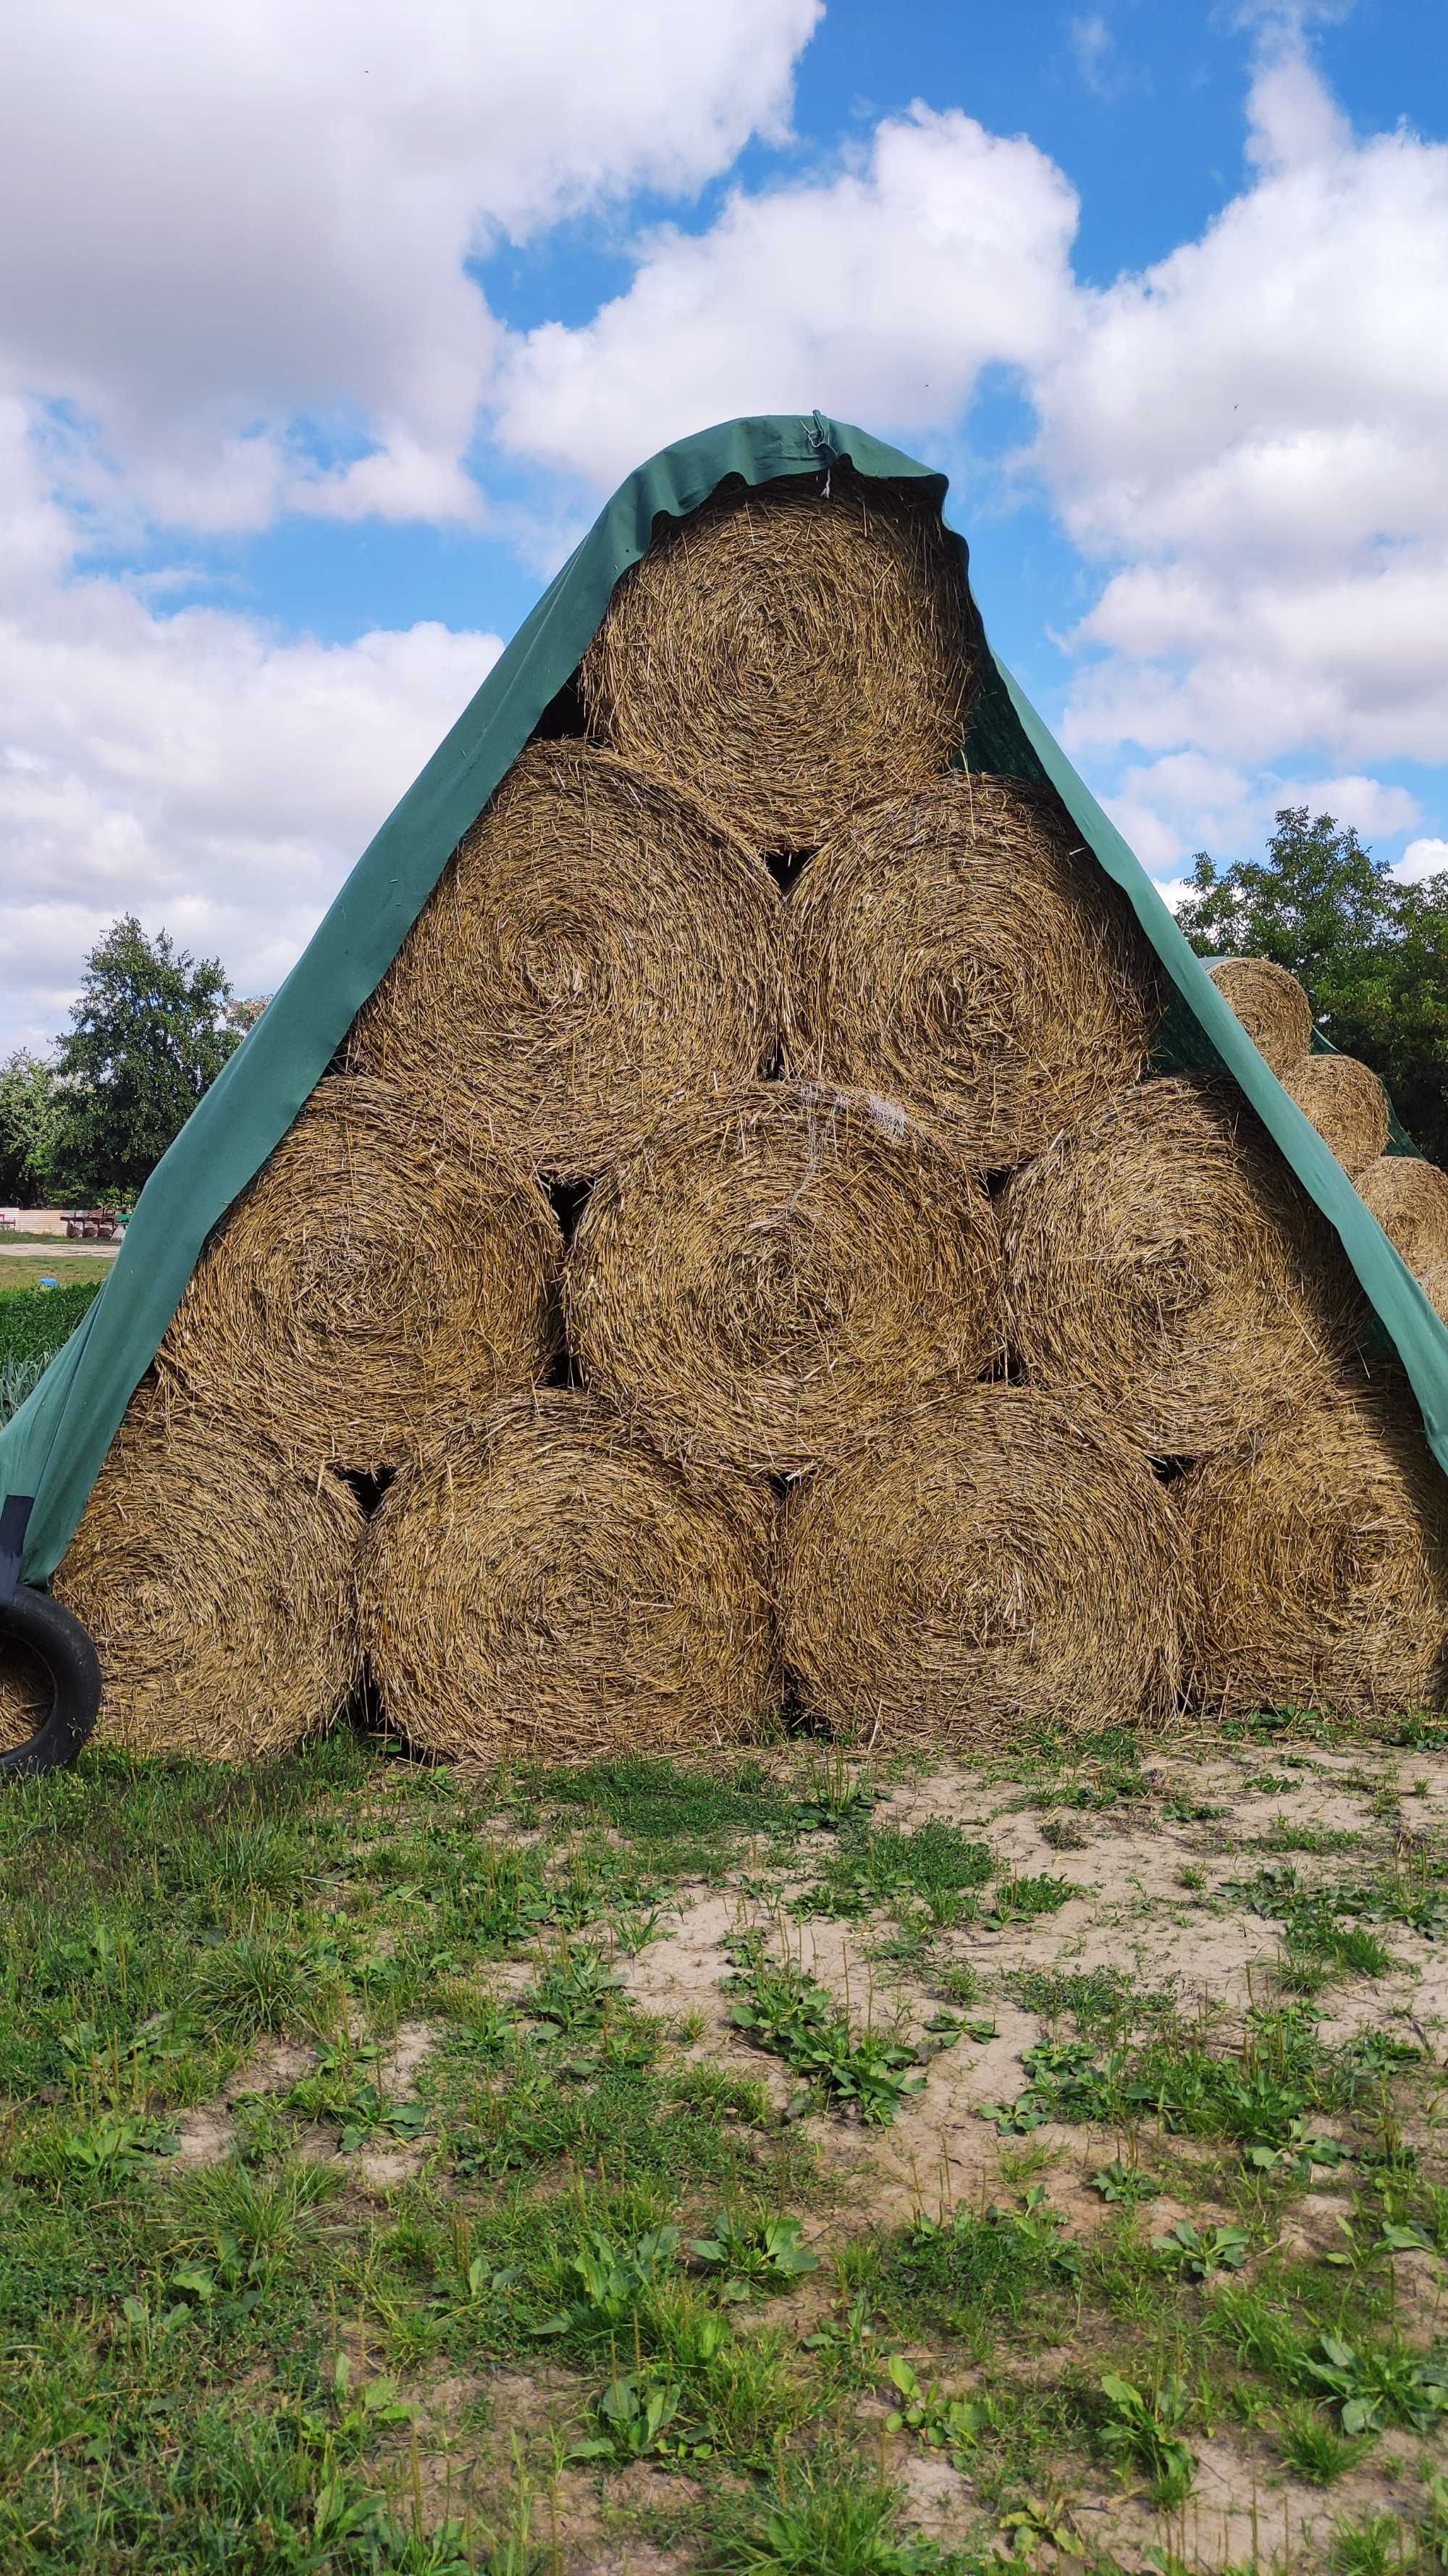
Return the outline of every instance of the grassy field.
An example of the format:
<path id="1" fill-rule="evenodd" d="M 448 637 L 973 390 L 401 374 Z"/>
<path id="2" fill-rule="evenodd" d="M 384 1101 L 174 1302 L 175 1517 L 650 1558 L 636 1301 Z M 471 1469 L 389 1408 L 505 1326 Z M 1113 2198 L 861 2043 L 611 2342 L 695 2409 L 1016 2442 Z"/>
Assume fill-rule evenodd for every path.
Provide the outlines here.
<path id="1" fill-rule="evenodd" d="M 73 1295 L 78 1288 L 86 1287 L 92 1295 L 113 1266 L 111 1260 L 75 1255 L 63 1255 L 57 1259 L 38 1252 L 33 1259 L 25 1256 L 8 1256 L 0 1265 L 0 1299 L 8 1300 L 17 1296 L 40 1293 L 48 1297 L 64 1293 Z M 39 1281 L 46 1276 L 56 1278 L 60 1284 L 58 1290 L 39 1292 Z"/>
<path id="2" fill-rule="evenodd" d="M 1448 1734 L 1414 1726 L 1376 1748 L 1267 1722 L 1137 1759 L 1129 1743 L 907 1775 L 794 1746 L 703 1771 L 637 1761 L 570 1774 L 431 1771 L 349 1736 L 263 1774 L 143 1769 L 106 1757 L 0 1797 L 0 2565 L 18 2571 L 604 2576 L 962 2576 L 1000 2564 L 1153 2571 L 1448 2568 L 1443 2120 L 1448 2003 Z"/>

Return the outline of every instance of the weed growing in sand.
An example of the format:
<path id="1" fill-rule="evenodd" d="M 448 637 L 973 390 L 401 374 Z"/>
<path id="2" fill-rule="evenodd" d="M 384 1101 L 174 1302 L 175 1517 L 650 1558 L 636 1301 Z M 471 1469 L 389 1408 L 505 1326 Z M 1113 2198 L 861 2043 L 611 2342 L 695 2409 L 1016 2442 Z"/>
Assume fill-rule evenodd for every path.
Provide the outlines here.
<path id="1" fill-rule="evenodd" d="M 734 2024 L 805 2080 L 809 2092 L 793 2107 L 803 2111 L 812 2091 L 831 2107 L 853 2109 L 864 2122 L 885 2125 L 894 2119 L 903 2101 L 925 2085 L 918 2049 L 870 2030 L 857 2034 L 829 1990 L 792 1963 L 771 1961 L 759 1934 L 741 1934 L 731 1946 L 736 1970 L 725 1982 Z"/>
<path id="2" fill-rule="evenodd" d="M 1196 2470 L 1195 2456 L 1180 2431 L 1191 2412 L 1191 2394 L 1179 2379 L 1165 2376 L 1154 2390 L 1144 2390 L 1112 2373 L 1105 2373 L 1099 2383 L 1108 2408 L 1099 2430 L 1104 2448 L 1118 2460 L 1147 2472 L 1154 2500 L 1163 2508 L 1179 2504 L 1191 2490 Z"/>

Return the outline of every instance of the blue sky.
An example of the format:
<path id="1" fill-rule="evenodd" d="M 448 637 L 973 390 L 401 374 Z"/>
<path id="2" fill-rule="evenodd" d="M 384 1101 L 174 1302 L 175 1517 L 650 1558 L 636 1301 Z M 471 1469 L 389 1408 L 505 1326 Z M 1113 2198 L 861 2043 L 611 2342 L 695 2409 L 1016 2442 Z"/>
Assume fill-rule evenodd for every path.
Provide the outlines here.
<path id="1" fill-rule="evenodd" d="M 358 852 L 620 473 L 669 437 L 739 411 L 821 405 L 946 466 L 991 633 L 1166 889 L 1201 842 L 1223 857 L 1259 844 L 1276 802 L 1329 802 L 1409 874 L 1448 863 L 1448 726 L 1442 690 L 1448 404 L 1448 56 L 1437 11 L 1392 0 L 1300 12 L 1109 0 L 1100 9 L 752 0 L 698 23 L 658 0 L 464 4 L 140 0 L 124 21 L 87 0 L 30 0 L 0 35 L 0 196 L 25 255 L 0 285 L 0 696 L 0 1050 L 57 1028 L 86 945 L 122 907 L 222 955 L 245 990 L 274 986 Z"/>

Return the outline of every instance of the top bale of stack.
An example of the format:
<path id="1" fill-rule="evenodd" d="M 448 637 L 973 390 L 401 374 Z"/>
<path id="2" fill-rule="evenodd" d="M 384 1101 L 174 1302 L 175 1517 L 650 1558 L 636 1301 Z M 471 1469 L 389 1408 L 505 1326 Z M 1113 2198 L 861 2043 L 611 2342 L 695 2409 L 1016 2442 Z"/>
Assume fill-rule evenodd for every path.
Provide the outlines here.
<path id="1" fill-rule="evenodd" d="M 580 689 L 591 730 L 637 767 L 672 778 L 703 800 L 755 848 L 788 853 L 812 847 L 854 808 L 923 782 L 948 764 L 959 747 L 977 676 L 961 552 L 933 509 L 901 489 L 860 481 L 837 466 L 819 491 L 790 482 L 722 492 L 683 523 L 657 533 L 648 553 L 622 580 L 579 670 Z"/>

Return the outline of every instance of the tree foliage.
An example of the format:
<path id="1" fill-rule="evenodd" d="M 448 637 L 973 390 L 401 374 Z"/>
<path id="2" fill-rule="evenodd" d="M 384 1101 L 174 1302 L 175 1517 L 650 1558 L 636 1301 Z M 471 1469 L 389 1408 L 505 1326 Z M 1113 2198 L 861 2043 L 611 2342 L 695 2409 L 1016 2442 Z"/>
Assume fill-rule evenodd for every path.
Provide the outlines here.
<path id="1" fill-rule="evenodd" d="M 19 1049 L 0 1065 L 0 1202 L 27 1205 L 42 1204 L 55 1184 L 59 1118 L 54 1069 L 48 1061 Z"/>
<path id="2" fill-rule="evenodd" d="M 241 1039 L 227 1019 L 234 993 L 218 959 L 195 960 L 163 931 L 150 940 L 133 915 L 118 920 L 86 960 L 84 986 L 72 1010 L 72 1027 L 60 1046 L 55 1071 L 58 1129 L 55 1160 L 74 1192 L 100 1198 L 131 1195 L 138 1191 Z"/>
<path id="3" fill-rule="evenodd" d="M 1318 1024 L 1339 1050 L 1369 1063 L 1385 1082 L 1402 1122 L 1426 1155 L 1448 1164 L 1448 869 L 1417 885 L 1403 885 L 1363 846 L 1354 830 L 1303 806 L 1279 810 L 1265 857 L 1218 869 L 1205 851 L 1195 856 L 1190 892 L 1178 909 L 1179 925 L 1198 954 L 1264 955 L 1299 976 L 1310 996 Z"/>

